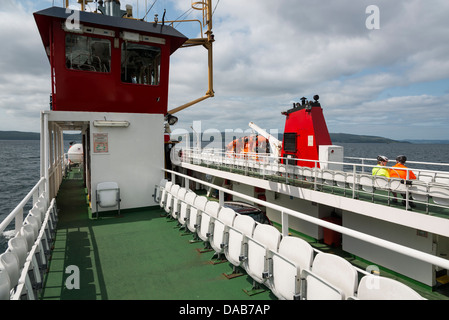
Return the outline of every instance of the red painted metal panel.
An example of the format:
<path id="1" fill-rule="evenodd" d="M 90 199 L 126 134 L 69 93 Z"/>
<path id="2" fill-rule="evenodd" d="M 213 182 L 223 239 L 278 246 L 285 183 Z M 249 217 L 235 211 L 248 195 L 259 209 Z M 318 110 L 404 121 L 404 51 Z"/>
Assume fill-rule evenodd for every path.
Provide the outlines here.
<path id="1" fill-rule="evenodd" d="M 297 110 L 291 110 L 286 113 L 286 119 L 284 131 L 284 136 L 282 152 L 282 156 L 285 157 L 289 155 L 293 158 L 315 160 L 319 160 L 319 145 L 332 145 L 331 140 L 323 114 L 321 106 L 314 106 L 310 108 L 297 108 Z M 291 146 L 286 148 L 286 133 L 296 133 L 296 147 L 294 151 Z M 312 162 L 304 161 L 300 161 L 296 163 L 302 166 L 313 167 L 316 165 Z"/>
<path id="2" fill-rule="evenodd" d="M 136 31 L 141 34 L 165 39 L 165 44 L 156 44 L 145 42 L 140 43 L 161 49 L 159 83 L 155 85 L 148 85 L 122 82 L 121 75 L 122 70 L 121 63 L 122 45 L 124 41 L 120 35 L 125 30 L 118 27 L 96 25 L 92 23 L 83 23 L 83 26 L 99 27 L 114 31 L 115 37 L 88 34 L 84 33 L 83 36 L 110 40 L 111 55 L 110 72 L 99 72 L 69 69 L 66 64 L 66 36 L 67 32 L 63 29 L 64 19 L 56 15 L 61 14 L 56 12 L 54 17 L 49 14 L 53 12 L 49 9 L 46 15 L 37 13 L 35 16 L 44 46 L 49 56 L 54 84 L 52 99 L 52 109 L 58 111 L 80 111 L 166 114 L 168 101 L 169 70 L 170 54 L 180 46 L 186 39 L 176 36 L 161 34 L 146 33 L 141 30 Z M 89 19 L 94 20 L 96 16 L 86 15 Z M 142 28 L 140 21 L 137 27 Z M 104 22 L 105 17 L 100 17 Z M 126 31 L 135 31 L 127 29 Z"/>

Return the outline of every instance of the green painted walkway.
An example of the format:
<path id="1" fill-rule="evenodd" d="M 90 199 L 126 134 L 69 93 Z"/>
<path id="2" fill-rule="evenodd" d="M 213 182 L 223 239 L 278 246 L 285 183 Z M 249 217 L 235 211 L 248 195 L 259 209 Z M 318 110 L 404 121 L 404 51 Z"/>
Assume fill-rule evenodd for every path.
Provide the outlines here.
<path id="1" fill-rule="evenodd" d="M 250 297 L 242 289 L 251 289 L 252 281 L 247 275 L 229 280 L 222 274 L 232 272 L 231 263 L 211 264 L 213 252 L 199 253 L 196 249 L 203 248 L 203 242 L 191 244 L 192 235 L 184 235 L 176 226 L 176 222 L 170 222 L 164 217 L 160 216 L 162 212 L 159 208 L 123 212 L 122 217 L 115 217 L 113 213 L 108 215 L 102 214 L 98 220 L 92 219 L 81 180 L 64 180 L 57 198 L 57 203 L 60 210 L 57 235 L 54 249 L 40 299 L 48 300 L 55 299 L 151 299 L 176 300 L 180 299 L 193 300 L 220 300 L 271 299 L 276 298 L 269 291 Z M 68 289 L 77 283 L 74 279 L 76 274 L 69 265 L 79 269 L 79 288 Z"/>
<path id="2" fill-rule="evenodd" d="M 269 291 L 249 297 L 242 289 L 251 290 L 252 280 L 246 275 L 229 280 L 222 273 L 232 273 L 231 263 L 212 264 L 213 252 L 201 253 L 197 252 L 204 247 L 203 242 L 189 243 L 193 238 L 192 234 L 184 235 L 177 227 L 177 223 L 160 215 L 164 213 L 159 207 L 130 211 L 122 211 L 122 217 L 116 217 L 114 212 L 101 214 L 99 219 L 92 219 L 81 175 L 72 175 L 75 179 L 64 179 L 57 197 L 57 205 L 60 210 L 57 234 L 53 252 L 41 295 L 42 300 L 78 299 L 87 300 L 109 299 L 120 300 L 243 300 L 253 299 L 257 300 L 276 299 Z M 366 263 L 338 249 L 311 240 L 311 245 L 320 250 L 345 256 L 350 262 L 362 269 L 366 268 Z M 428 299 L 446 300 L 449 296 L 447 286 L 443 286 L 437 291 L 431 291 L 413 283 L 406 283 Z M 69 288 L 76 283 L 74 269 L 79 271 L 79 289 Z M 382 270 L 381 275 L 391 277 L 401 281 L 395 274 L 389 274 L 387 270 Z"/>

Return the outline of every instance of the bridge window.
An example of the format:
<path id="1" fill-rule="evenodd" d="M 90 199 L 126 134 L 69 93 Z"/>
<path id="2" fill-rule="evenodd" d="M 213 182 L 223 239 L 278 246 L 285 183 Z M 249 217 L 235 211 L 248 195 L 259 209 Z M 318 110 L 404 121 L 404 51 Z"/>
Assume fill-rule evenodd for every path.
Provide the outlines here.
<path id="1" fill-rule="evenodd" d="M 110 72 L 111 60 L 111 45 L 110 40 L 83 36 L 75 34 L 66 34 L 66 65 L 69 69 L 99 72 Z"/>
<path id="2" fill-rule="evenodd" d="M 158 47 L 127 42 L 123 42 L 122 46 L 121 67 L 121 73 L 122 81 L 128 83 L 132 83 L 148 85 L 158 85 L 160 81 L 160 65 L 161 49 Z"/>

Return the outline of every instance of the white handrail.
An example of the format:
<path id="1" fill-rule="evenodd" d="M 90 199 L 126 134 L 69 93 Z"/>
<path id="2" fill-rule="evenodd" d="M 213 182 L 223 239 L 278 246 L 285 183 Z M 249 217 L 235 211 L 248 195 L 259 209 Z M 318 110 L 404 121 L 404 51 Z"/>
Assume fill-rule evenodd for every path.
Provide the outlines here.
<path id="1" fill-rule="evenodd" d="M 32 261 L 34 256 L 43 237 L 48 223 L 49 223 L 51 211 L 54 209 L 55 203 L 55 199 L 52 199 L 51 203 L 47 210 L 43 221 L 37 237 L 30 251 L 28 252 L 25 264 L 22 270 L 19 278 L 17 287 L 11 300 L 20 300 L 20 298 L 26 289 L 30 299 L 34 300 L 34 293 L 32 292 L 32 288 L 26 288 L 28 279 L 28 272 L 32 266 Z"/>
<path id="2" fill-rule="evenodd" d="M 13 219 L 16 219 L 15 226 L 15 231 L 18 232 L 23 222 L 23 209 L 33 196 L 33 206 L 39 197 L 43 192 L 39 193 L 39 192 L 45 185 L 45 179 L 43 176 L 30 191 L 14 209 L 10 213 L 0 224 L 0 233 L 3 232 L 6 227 L 10 224 Z"/>
<path id="3" fill-rule="evenodd" d="M 372 244 L 385 248 L 440 267 L 445 269 L 449 269 L 449 260 L 445 259 L 414 249 L 372 236 L 341 226 L 316 218 L 294 210 L 290 209 L 262 200 L 234 191 L 221 187 L 205 181 L 170 170 L 162 169 L 165 171 L 172 174 L 177 175 L 186 179 L 201 183 L 201 184 L 215 189 L 221 191 L 220 195 L 227 193 L 255 203 L 278 211 L 283 213 L 323 227 Z"/>
<path id="4" fill-rule="evenodd" d="M 318 160 L 291 158 L 276 158 L 259 153 L 235 153 L 227 151 L 219 151 L 215 149 L 213 153 L 205 152 L 192 154 L 191 150 L 183 148 L 183 162 L 190 162 L 195 159 L 194 164 L 204 164 L 208 166 L 211 164 L 239 167 L 245 170 L 245 176 L 248 172 L 249 168 L 253 170 L 258 171 L 265 177 L 268 170 L 272 173 L 277 172 L 285 175 L 286 183 L 288 183 L 288 179 L 291 174 L 295 175 L 294 167 L 303 168 L 302 166 L 298 166 L 294 163 L 301 162 L 311 163 L 306 167 L 312 167 L 314 179 L 313 184 L 314 190 L 318 190 L 316 185 L 321 184 L 320 180 L 319 171 L 320 164 L 336 165 L 344 170 L 331 170 L 337 172 L 360 174 L 371 174 L 371 169 L 376 166 L 372 164 L 365 164 L 362 160 L 376 160 L 374 159 L 349 157 L 345 158 L 360 159 L 363 163 L 354 163 Z M 429 170 L 410 168 L 400 170 L 406 170 L 407 178 L 414 170 L 421 183 L 419 175 L 423 173 L 431 173 L 436 177 L 440 176 L 445 178 L 449 177 L 449 172 L 444 171 Z M 406 205 L 405 210 L 410 210 L 410 201 L 409 197 L 411 184 L 405 183 L 404 188 Z M 448 208 L 443 204 L 431 203 L 415 200 L 416 203 L 420 203 L 426 205 L 426 214 L 429 208 Z M 374 194 L 374 187 L 370 193 L 365 190 L 356 190 L 354 185 L 352 189 L 354 199 L 358 192 Z M 396 187 L 390 186 L 391 192 L 397 192 Z M 396 170 L 397 168 L 389 166 L 384 167 L 391 170 Z M 293 162 L 293 164 L 289 164 L 285 162 Z M 430 194 L 426 193 L 430 200 Z M 396 181 L 394 177 L 391 182 Z M 285 160 L 281 164 L 281 159 Z"/>
<path id="5" fill-rule="evenodd" d="M 409 160 L 408 159 L 407 163 L 418 164 L 430 165 L 443 166 L 449 166 L 449 163 L 443 163 L 429 162 L 425 162 Z M 371 158 L 353 157 L 344 157 L 348 159 L 362 160 L 360 161 L 366 160 L 373 161 L 377 161 L 377 159 Z"/>

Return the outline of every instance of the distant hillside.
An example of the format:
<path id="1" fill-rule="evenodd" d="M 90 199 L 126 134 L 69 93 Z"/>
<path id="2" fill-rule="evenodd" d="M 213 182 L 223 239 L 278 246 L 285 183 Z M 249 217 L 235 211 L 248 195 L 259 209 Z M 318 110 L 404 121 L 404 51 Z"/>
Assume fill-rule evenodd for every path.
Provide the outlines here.
<path id="1" fill-rule="evenodd" d="M 449 140 L 414 140 L 410 139 L 405 141 L 416 144 L 449 144 Z"/>
<path id="2" fill-rule="evenodd" d="M 0 131 L 0 140 L 39 140 L 40 138 L 40 133 L 29 132 L 9 131 Z"/>
<path id="3" fill-rule="evenodd" d="M 332 143 L 417 143 L 440 144 L 449 144 L 449 140 L 405 140 L 401 141 L 375 136 L 360 135 L 340 133 L 330 133 Z M 8 131 L 0 131 L 0 140 L 40 140 L 40 133 L 32 132 Z M 72 141 L 81 141 L 81 137 L 80 134 L 64 134 L 64 139 Z M 279 132 L 278 139 L 282 141 L 283 134 Z M 191 134 L 191 139 L 193 139 L 193 134 Z M 225 136 L 225 133 L 222 133 L 223 137 Z"/>
<path id="4" fill-rule="evenodd" d="M 330 133 L 332 143 L 411 143 L 407 141 L 402 141 L 394 140 L 382 137 L 375 136 L 359 135 L 339 133 Z"/>

